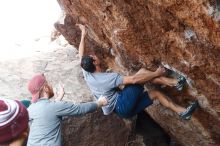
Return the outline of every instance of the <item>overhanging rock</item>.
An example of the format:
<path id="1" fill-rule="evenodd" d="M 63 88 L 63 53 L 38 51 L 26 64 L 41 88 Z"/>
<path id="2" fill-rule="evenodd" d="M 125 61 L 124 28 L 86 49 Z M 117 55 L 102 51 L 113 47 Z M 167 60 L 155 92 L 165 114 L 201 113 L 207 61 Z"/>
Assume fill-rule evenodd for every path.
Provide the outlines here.
<path id="1" fill-rule="evenodd" d="M 177 95 L 173 94 L 171 90 L 168 94 L 173 95 L 172 100 L 180 105 L 185 106 L 191 101 L 198 99 L 201 107 L 200 109 L 196 111 L 191 121 L 180 121 L 177 115 L 157 104 L 149 108 L 149 113 L 153 118 L 158 123 L 176 140 L 182 145 L 187 146 L 199 145 L 208 146 L 215 146 L 220 145 L 220 71 L 220 36 L 219 11 L 216 1 L 212 0 L 197 1 L 185 0 L 180 1 L 166 0 L 130 0 L 90 0 L 57 0 L 66 14 L 63 24 L 58 22 L 55 25 L 56 29 L 67 39 L 70 44 L 78 47 L 80 39 L 80 30 L 74 25 L 77 23 L 82 23 L 87 25 L 88 33 L 86 40 L 86 49 L 97 53 L 104 60 L 106 65 L 118 71 L 125 73 L 130 73 L 142 67 L 146 67 L 150 69 L 154 70 L 159 63 L 166 64 L 185 76 L 187 78 L 189 85 L 186 91 Z"/>

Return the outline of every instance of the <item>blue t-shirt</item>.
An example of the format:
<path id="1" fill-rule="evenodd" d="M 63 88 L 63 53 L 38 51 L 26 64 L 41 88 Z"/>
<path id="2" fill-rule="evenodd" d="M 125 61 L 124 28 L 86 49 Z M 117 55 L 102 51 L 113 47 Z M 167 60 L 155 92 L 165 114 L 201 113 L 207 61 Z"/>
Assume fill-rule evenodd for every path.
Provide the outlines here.
<path id="1" fill-rule="evenodd" d="M 84 77 L 92 93 L 95 97 L 97 99 L 102 95 L 108 98 L 108 105 L 103 107 L 102 108 L 104 115 L 108 115 L 114 110 L 117 100 L 119 94 L 117 90 L 118 86 L 122 84 L 123 84 L 123 76 L 117 73 L 101 73 L 103 72 L 95 73 L 90 73 L 82 69 Z"/>

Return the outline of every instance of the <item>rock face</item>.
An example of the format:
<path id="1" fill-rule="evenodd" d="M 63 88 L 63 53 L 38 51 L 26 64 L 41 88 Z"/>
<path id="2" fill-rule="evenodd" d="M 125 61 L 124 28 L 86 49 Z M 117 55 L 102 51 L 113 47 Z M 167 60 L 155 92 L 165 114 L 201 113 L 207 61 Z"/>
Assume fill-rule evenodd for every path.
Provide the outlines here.
<path id="1" fill-rule="evenodd" d="M 186 146 L 200 145 L 205 146 L 215 146 L 220 145 L 220 72 L 220 22 L 219 1 L 211 0 L 205 0 L 201 1 L 197 0 L 118 0 L 94 0 L 90 1 L 84 0 L 58 0 L 58 2 L 67 15 L 63 19 L 55 24 L 56 29 L 66 38 L 70 44 L 78 47 L 80 38 L 80 30 L 74 25 L 77 23 L 85 23 L 88 29 L 88 34 L 86 40 L 86 47 L 89 52 L 94 52 L 103 58 L 105 64 L 114 69 L 126 73 L 131 73 L 141 67 L 145 67 L 154 70 L 158 64 L 162 64 L 166 67 L 186 77 L 188 83 L 188 87 L 185 92 L 176 94 L 172 91 L 168 90 L 167 94 L 177 97 L 171 99 L 184 107 L 189 102 L 198 99 L 201 108 L 197 110 L 190 121 L 181 121 L 176 114 L 164 108 L 157 103 L 149 109 L 149 113 L 154 120 L 180 144 Z"/>
<path id="2" fill-rule="evenodd" d="M 115 114 L 110 116 L 110 118 L 106 116 L 103 116 L 103 115 L 101 111 L 90 114 L 89 114 L 80 118 L 68 118 L 70 119 L 64 121 L 63 124 L 63 145 L 66 146 L 103 146 L 124 146 L 129 140 L 131 129 L 127 128 L 126 127 L 124 122 L 117 116 Z"/>

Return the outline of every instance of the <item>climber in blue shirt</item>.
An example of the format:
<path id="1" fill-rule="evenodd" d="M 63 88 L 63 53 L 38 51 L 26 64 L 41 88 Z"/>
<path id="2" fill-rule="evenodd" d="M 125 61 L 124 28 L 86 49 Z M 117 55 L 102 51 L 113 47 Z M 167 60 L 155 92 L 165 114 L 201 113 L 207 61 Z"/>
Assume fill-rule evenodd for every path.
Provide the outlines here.
<path id="1" fill-rule="evenodd" d="M 108 104 L 102 108 L 104 115 L 108 115 L 114 112 L 121 117 L 128 118 L 133 116 L 142 111 L 146 111 L 147 107 L 153 104 L 153 100 L 157 100 L 164 106 L 170 109 L 179 115 L 181 119 L 188 120 L 190 119 L 193 112 L 198 106 L 198 102 L 196 101 L 194 102 L 186 108 L 180 106 L 171 101 L 171 100 L 158 90 L 145 91 L 143 86 L 141 84 L 145 83 L 148 81 L 150 81 L 157 84 L 161 84 L 174 87 L 178 90 L 182 89 L 185 83 L 185 78 L 175 79 L 165 77 L 161 76 L 165 73 L 165 69 L 163 67 L 159 67 L 156 71 L 150 71 L 142 68 L 135 74 L 131 76 L 125 76 L 118 73 L 109 73 L 103 72 L 100 65 L 101 63 L 99 59 L 96 55 L 85 55 L 84 52 L 85 38 L 86 34 L 86 30 L 85 25 L 77 24 L 81 31 L 81 39 L 79 47 L 79 54 L 81 61 L 81 65 L 84 77 L 86 82 L 93 94 L 97 99 L 102 95 L 108 98 Z M 121 91 L 116 89 L 121 85 L 126 85 Z"/>

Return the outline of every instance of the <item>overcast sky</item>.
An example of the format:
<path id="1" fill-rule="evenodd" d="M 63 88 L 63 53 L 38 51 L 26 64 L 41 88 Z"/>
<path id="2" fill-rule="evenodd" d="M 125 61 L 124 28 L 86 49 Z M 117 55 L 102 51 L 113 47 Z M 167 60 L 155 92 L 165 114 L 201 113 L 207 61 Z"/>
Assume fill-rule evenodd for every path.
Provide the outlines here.
<path id="1" fill-rule="evenodd" d="M 33 40 L 40 37 L 44 37 L 49 35 L 53 28 L 53 24 L 57 21 L 60 15 L 60 8 L 56 0 L 0 0 L 0 59 L 9 55 L 15 50 L 15 54 L 19 47 L 23 51 L 32 45 L 34 45 Z M 24 54 L 26 52 L 19 52 Z"/>

